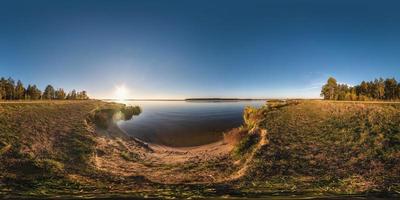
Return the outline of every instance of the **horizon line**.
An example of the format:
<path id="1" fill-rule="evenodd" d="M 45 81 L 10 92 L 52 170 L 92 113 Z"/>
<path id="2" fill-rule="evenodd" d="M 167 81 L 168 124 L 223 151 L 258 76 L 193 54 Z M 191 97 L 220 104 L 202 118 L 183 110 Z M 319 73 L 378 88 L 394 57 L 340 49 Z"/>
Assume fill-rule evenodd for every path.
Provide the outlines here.
<path id="1" fill-rule="evenodd" d="M 322 98 L 129 98 L 125 99 L 109 98 L 99 98 L 99 100 L 106 100 L 125 101 L 246 101 L 265 100 L 286 100 L 291 99 L 295 100 L 297 99 L 301 99 L 305 100 L 305 99 L 309 100 L 320 99 Z"/>

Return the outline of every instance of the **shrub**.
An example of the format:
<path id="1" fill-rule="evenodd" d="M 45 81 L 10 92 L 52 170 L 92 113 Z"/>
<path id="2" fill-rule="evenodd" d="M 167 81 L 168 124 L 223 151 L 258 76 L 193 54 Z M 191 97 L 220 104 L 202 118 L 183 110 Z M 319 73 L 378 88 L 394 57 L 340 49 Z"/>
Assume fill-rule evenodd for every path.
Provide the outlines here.
<path id="1" fill-rule="evenodd" d="M 113 116 L 117 111 L 118 110 L 112 109 L 104 109 L 96 111 L 93 118 L 94 118 L 94 123 L 99 127 L 104 129 L 108 128 L 108 125 Z"/>
<path id="2" fill-rule="evenodd" d="M 244 137 L 233 150 L 233 155 L 238 158 L 239 158 L 252 150 L 258 142 L 259 142 L 260 138 L 259 134 L 248 134 L 244 136 Z"/>
<path id="3" fill-rule="evenodd" d="M 124 152 L 120 152 L 122 153 L 120 154 L 122 158 L 128 161 L 135 161 L 139 160 L 140 156 L 137 154 L 133 152 L 123 151 Z"/>
<path id="4" fill-rule="evenodd" d="M 141 108 L 138 106 L 127 106 L 123 108 L 122 107 L 121 111 L 123 114 L 125 120 L 130 120 L 133 116 L 134 115 L 139 115 L 141 112 Z"/>
<path id="5" fill-rule="evenodd" d="M 239 127 L 231 130 L 230 131 L 223 134 L 224 141 L 227 143 L 235 145 L 237 144 L 248 134 L 248 130 L 247 129 L 243 127 Z"/>
<path id="6" fill-rule="evenodd" d="M 64 171 L 64 164 L 55 160 L 49 159 L 41 159 L 37 161 L 37 166 L 43 169 L 45 171 L 43 172 L 55 174 L 60 173 Z"/>

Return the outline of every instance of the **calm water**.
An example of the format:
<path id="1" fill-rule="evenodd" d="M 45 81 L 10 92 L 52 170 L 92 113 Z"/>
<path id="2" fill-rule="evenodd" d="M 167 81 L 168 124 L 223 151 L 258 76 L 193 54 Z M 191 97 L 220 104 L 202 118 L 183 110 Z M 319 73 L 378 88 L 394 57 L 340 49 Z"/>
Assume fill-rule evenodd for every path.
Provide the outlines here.
<path id="1" fill-rule="evenodd" d="M 253 106 L 258 107 L 264 104 L 264 101 L 248 101 L 226 102 L 197 102 L 175 101 L 123 101 L 128 105 L 139 105 L 142 109 L 142 113 L 138 116 L 134 116 L 131 120 L 118 122 L 119 127 L 129 134 L 147 142 L 161 144 L 171 146 L 195 146 L 210 143 L 218 140 L 222 138 L 222 132 L 241 125 L 243 121 L 242 114 L 245 106 Z"/>

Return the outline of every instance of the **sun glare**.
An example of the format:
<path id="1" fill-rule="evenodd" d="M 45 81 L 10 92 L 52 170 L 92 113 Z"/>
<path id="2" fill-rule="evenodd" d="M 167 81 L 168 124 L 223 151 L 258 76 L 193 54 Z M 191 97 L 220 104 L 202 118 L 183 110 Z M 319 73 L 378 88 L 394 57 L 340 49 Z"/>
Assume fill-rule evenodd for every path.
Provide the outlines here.
<path id="1" fill-rule="evenodd" d="M 119 85 L 121 86 L 117 86 L 115 92 L 115 98 L 119 100 L 123 100 L 128 98 L 128 92 L 127 88 L 123 85 Z"/>

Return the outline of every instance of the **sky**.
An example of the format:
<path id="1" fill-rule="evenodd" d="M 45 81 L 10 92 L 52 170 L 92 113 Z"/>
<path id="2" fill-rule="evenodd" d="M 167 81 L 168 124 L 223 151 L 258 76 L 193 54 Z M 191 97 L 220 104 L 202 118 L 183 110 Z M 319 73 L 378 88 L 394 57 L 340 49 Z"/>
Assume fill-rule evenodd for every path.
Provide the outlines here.
<path id="1" fill-rule="evenodd" d="M 36 84 L 43 89 L 48 83 L 58 88 L 86 90 L 92 98 L 114 98 L 116 88 L 125 87 L 129 98 L 175 98 L 208 97 L 271 98 L 319 98 L 321 87 L 329 76 L 335 77 L 339 82 L 354 85 L 364 80 L 372 80 L 378 77 L 400 77 L 400 1 L 304 0 L 245 0 L 241 1 L 209 0 L 125 0 L 108 1 L 96 0 L 62 0 L 41 1 L 0 0 L 0 76 L 10 76 L 26 84 Z"/>

